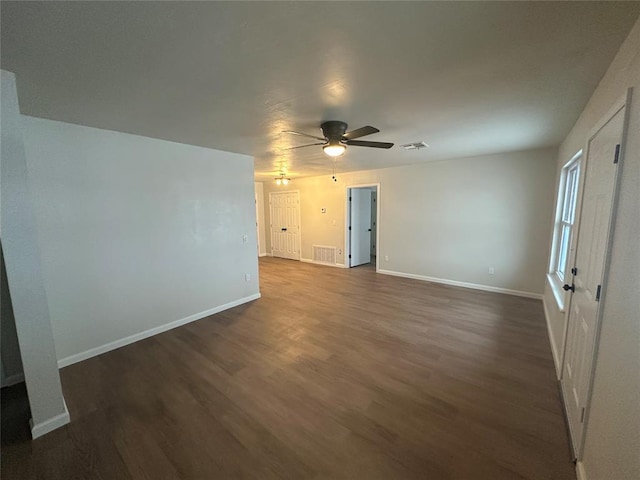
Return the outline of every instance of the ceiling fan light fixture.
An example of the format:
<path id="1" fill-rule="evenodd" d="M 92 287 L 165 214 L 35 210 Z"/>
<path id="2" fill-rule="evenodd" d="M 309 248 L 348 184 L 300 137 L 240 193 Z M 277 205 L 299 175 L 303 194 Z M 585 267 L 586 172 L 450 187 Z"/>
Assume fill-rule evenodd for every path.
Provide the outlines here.
<path id="1" fill-rule="evenodd" d="M 346 150 L 346 147 L 338 142 L 334 143 L 330 143 L 327 145 L 323 146 L 324 153 L 332 157 L 337 157 L 343 155 Z"/>
<path id="2" fill-rule="evenodd" d="M 281 185 L 288 185 L 291 181 L 291 179 L 286 177 L 285 178 L 285 173 L 280 173 L 280 177 L 276 177 L 275 181 L 276 185 L 280 186 Z"/>
<path id="3" fill-rule="evenodd" d="M 379 132 L 380 130 L 371 126 L 362 127 L 351 131 L 347 131 L 348 126 L 345 122 L 334 120 L 326 121 L 321 124 L 322 137 L 289 130 L 282 132 L 299 136 L 311 138 L 320 142 L 286 148 L 285 150 L 290 150 L 315 146 L 321 146 L 326 155 L 335 158 L 344 154 L 348 146 L 376 148 L 383 149 L 389 149 L 395 145 L 389 142 L 366 141 L 358 140 L 359 138 Z"/>

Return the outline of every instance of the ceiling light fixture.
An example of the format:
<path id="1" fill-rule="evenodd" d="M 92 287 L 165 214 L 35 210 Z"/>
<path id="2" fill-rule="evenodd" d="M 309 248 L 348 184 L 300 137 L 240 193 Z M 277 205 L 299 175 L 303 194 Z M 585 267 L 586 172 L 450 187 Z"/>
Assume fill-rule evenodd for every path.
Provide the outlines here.
<path id="1" fill-rule="evenodd" d="M 275 182 L 277 185 L 288 185 L 291 181 L 291 179 L 286 177 L 285 178 L 285 173 L 280 173 L 280 177 L 276 177 Z"/>
<path id="2" fill-rule="evenodd" d="M 330 139 L 328 144 L 323 147 L 324 152 L 329 156 L 333 157 L 337 157 L 343 155 L 346 150 L 346 146 L 341 143 L 339 139 Z"/>

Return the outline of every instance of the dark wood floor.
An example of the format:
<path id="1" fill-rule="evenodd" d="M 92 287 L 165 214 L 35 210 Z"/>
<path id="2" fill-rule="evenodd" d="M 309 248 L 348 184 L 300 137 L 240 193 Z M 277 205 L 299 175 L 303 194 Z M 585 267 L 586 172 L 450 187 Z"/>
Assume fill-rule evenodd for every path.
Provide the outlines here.
<path id="1" fill-rule="evenodd" d="M 72 420 L 71 424 L 36 441 L 27 441 L 25 433 L 2 437 L 2 479 L 273 479 L 575 479 L 540 301 L 378 275 L 369 269 L 339 269 L 265 257 L 260 261 L 261 299 L 61 370 L 64 391 Z"/>

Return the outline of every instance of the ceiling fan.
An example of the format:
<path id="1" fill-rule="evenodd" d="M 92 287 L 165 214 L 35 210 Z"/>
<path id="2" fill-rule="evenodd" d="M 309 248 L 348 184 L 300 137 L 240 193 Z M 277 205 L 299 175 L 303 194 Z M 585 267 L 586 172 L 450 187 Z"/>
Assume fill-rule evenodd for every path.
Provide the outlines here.
<path id="1" fill-rule="evenodd" d="M 356 146 L 389 149 L 395 144 L 386 142 L 361 141 L 354 139 L 379 132 L 379 129 L 371 126 L 366 126 L 347 132 L 347 123 L 340 121 L 325 121 L 321 126 L 323 137 L 316 136 L 294 131 L 286 131 L 282 132 L 312 138 L 320 142 L 288 148 L 285 150 L 289 150 L 314 146 L 321 146 L 326 154 L 332 157 L 336 157 L 344 154 L 347 146 Z"/>

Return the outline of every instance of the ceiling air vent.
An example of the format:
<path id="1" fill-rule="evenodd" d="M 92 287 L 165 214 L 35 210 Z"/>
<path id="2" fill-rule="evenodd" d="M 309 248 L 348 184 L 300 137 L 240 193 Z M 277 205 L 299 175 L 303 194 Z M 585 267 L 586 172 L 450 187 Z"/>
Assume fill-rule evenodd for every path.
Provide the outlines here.
<path id="1" fill-rule="evenodd" d="M 422 142 L 411 143 L 403 145 L 401 145 L 404 149 L 409 150 L 417 150 L 430 147 L 426 142 L 422 141 Z"/>

